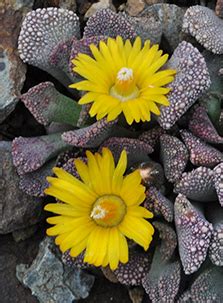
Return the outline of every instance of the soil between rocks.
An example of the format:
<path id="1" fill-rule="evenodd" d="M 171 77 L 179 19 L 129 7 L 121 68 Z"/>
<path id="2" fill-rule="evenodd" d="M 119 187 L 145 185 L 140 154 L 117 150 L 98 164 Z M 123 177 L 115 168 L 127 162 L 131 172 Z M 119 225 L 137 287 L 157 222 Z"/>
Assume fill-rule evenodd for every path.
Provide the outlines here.
<path id="1" fill-rule="evenodd" d="M 30 290 L 24 287 L 16 278 L 16 265 L 23 263 L 26 264 L 31 264 L 38 252 L 39 243 L 43 238 L 45 234 L 45 228 L 41 227 L 41 222 L 40 225 L 37 229 L 36 233 L 31 237 L 21 242 L 15 242 L 11 234 L 3 235 L 0 236 L 0 303 L 38 303 L 36 297 L 32 295 Z M 83 303 L 131 303 L 128 293 L 128 290 L 120 284 L 115 284 L 110 282 L 102 276 L 96 276 L 95 282 L 88 298 L 77 301 Z"/>

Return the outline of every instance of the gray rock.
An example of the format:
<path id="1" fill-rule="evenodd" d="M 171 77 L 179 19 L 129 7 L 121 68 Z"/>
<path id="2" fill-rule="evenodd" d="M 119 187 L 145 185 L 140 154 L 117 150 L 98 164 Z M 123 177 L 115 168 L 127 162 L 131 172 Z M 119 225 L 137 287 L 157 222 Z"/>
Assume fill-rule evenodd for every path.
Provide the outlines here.
<path id="1" fill-rule="evenodd" d="M 34 0 L 16 0 L 14 4 L 14 8 L 18 10 L 19 9 L 29 8 L 31 9 L 34 3 Z"/>
<path id="2" fill-rule="evenodd" d="M 4 9 L 4 5 L 2 9 L 1 8 L 2 4 L 0 4 L 0 66 L 0 123 L 13 111 L 19 99 L 19 97 L 25 78 L 26 67 L 19 58 L 17 52 L 17 43 L 18 33 L 20 25 L 22 18 L 22 12 L 15 10 L 11 8 Z"/>
<path id="3" fill-rule="evenodd" d="M 38 255 L 30 267 L 24 264 L 17 265 L 16 272 L 17 277 L 25 286 L 30 288 L 33 295 L 37 297 L 40 303 L 44 303 L 48 302 L 53 303 L 60 303 L 62 302 L 71 303 L 82 298 L 86 298 L 89 294 L 89 292 L 94 282 L 94 277 L 85 273 L 80 269 L 67 267 L 61 261 L 52 240 L 49 238 L 45 238 L 40 244 Z"/>
<path id="4" fill-rule="evenodd" d="M 155 3 L 154 8 L 156 10 L 161 23 L 162 23 L 162 32 L 164 36 L 168 42 L 170 47 L 173 51 L 178 45 L 181 41 L 181 37 L 183 17 L 185 12 L 184 9 L 181 8 L 176 5 L 170 4 L 156 4 Z"/>
<path id="5" fill-rule="evenodd" d="M 12 162 L 11 151 L 11 142 L 1 141 L 0 144 L 0 234 L 4 234 L 23 228 L 33 225 L 40 220 L 41 216 L 42 200 L 38 198 L 34 198 L 27 195 L 22 192 L 19 188 L 19 177 L 17 174 Z"/>
<path id="6" fill-rule="evenodd" d="M 162 34 L 162 25 L 156 11 L 152 5 L 151 9 L 150 7 L 137 16 L 130 16 L 124 13 L 123 14 L 124 17 L 130 22 L 138 36 L 140 36 L 143 42 L 147 41 L 145 40 L 150 40 L 152 44 L 160 43 Z"/>
<path id="7" fill-rule="evenodd" d="M 181 8 L 175 5 L 163 3 L 160 3 L 149 6 L 136 16 L 130 15 L 124 15 L 133 26 L 136 32 L 142 39 L 144 41 L 150 39 L 152 44 L 158 43 L 159 44 L 161 40 L 162 34 L 168 42 L 171 50 L 175 49 L 181 40 L 182 36 L 182 25 L 184 13 L 184 9 Z"/>

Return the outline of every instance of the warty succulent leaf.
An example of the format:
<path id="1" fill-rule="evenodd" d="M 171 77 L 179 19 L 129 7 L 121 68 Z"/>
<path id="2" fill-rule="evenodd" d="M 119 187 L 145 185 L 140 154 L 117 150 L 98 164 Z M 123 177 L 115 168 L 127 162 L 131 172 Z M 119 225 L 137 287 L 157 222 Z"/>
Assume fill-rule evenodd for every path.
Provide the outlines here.
<path id="1" fill-rule="evenodd" d="M 161 253 L 160 248 L 161 247 L 157 246 L 154 254 L 150 270 L 143 280 L 142 284 L 152 303 L 163 302 L 168 303 L 173 302 L 178 292 L 181 278 L 181 268 L 179 260 L 173 262 L 169 261 L 163 261 Z"/>
<path id="2" fill-rule="evenodd" d="M 213 171 L 209 168 L 200 166 L 200 167 L 196 168 L 189 172 L 184 172 L 179 180 L 175 183 L 174 190 L 175 193 L 180 193 L 193 200 L 201 202 L 206 202 L 213 201 L 217 200 L 217 197 L 214 185 L 214 175 Z"/>
<path id="3" fill-rule="evenodd" d="M 195 5 L 197 6 L 192 6 L 188 8 L 184 16 L 183 25 L 182 27 L 185 32 L 191 35 L 205 48 L 212 52 L 216 54 L 223 54 L 223 20 L 222 20 L 216 16 L 213 10 L 207 7 L 203 6 Z"/>
<path id="4" fill-rule="evenodd" d="M 176 137 L 169 135 L 165 134 L 160 137 L 161 157 L 163 163 L 165 176 L 166 176 L 167 180 L 172 183 L 175 182 L 180 179 L 181 176 L 187 164 L 189 156 L 188 153 L 187 149 L 183 143 Z"/>
<path id="5" fill-rule="evenodd" d="M 13 162 L 19 174 L 23 174 L 35 171 L 41 167 L 45 163 L 49 160 L 57 156 L 61 152 L 65 150 L 70 148 L 70 146 L 61 140 L 61 133 L 57 133 L 49 135 L 37 137 L 27 137 L 29 138 L 22 137 L 18 137 L 13 140 L 12 145 L 12 152 Z"/>
<path id="6" fill-rule="evenodd" d="M 165 220 L 169 222 L 172 222 L 173 220 L 173 203 L 167 198 L 156 188 L 154 186 L 150 186 L 148 190 L 146 192 L 146 199 L 144 203 L 144 207 L 153 212 L 155 215 L 164 217 Z"/>
<path id="7" fill-rule="evenodd" d="M 31 11 L 27 14 L 23 22 L 18 41 L 18 48 L 20 57 L 24 62 L 35 66 L 48 72 L 66 86 L 69 84 L 70 80 L 66 73 L 60 68 L 59 68 L 50 61 L 50 57 L 58 45 L 66 42 L 73 37 L 80 38 L 80 32 L 79 19 L 76 14 L 72 11 L 65 9 L 53 7 L 40 9 Z"/>
<path id="8" fill-rule="evenodd" d="M 220 136 L 215 128 L 213 124 L 208 116 L 206 109 L 202 106 L 200 106 L 195 109 L 189 122 L 189 130 L 196 136 L 200 138 L 209 143 L 219 144 L 223 144 L 223 137 Z"/>
<path id="9" fill-rule="evenodd" d="M 167 97 L 170 102 L 170 106 L 165 107 L 161 105 L 161 114 L 158 119 L 159 125 L 165 129 L 170 129 L 178 120 L 197 100 L 210 86 L 210 78 L 205 60 L 201 53 L 191 44 L 185 41 L 182 41 L 175 50 L 171 58 L 166 65 L 166 68 L 173 69 L 177 71 L 174 81 L 167 85 L 172 89 L 167 96 Z"/>
<path id="10" fill-rule="evenodd" d="M 213 228 L 212 224 L 208 222 L 205 218 L 203 214 L 198 208 L 191 204 L 189 200 L 183 195 L 179 194 L 175 200 L 174 209 L 175 222 L 178 240 L 179 252 L 181 261 L 185 274 L 189 275 L 198 270 L 198 269 L 206 258 L 211 239 Z"/>
<path id="11" fill-rule="evenodd" d="M 198 166 L 203 166 L 212 168 L 218 164 L 223 161 L 223 155 L 220 151 L 209 145 L 200 139 L 196 137 L 191 133 L 185 130 L 181 130 L 181 136 L 184 141 L 184 142 L 188 149 L 190 154 L 190 160 L 193 165 Z"/>
<path id="12" fill-rule="evenodd" d="M 73 100 L 58 92 L 55 87 L 53 83 L 49 82 L 43 82 L 29 89 L 29 91 L 21 96 L 21 100 L 33 115 L 38 122 L 46 126 L 52 122 L 56 122 L 68 124 L 75 126 L 77 125 L 81 110 L 81 106 L 79 105 Z"/>

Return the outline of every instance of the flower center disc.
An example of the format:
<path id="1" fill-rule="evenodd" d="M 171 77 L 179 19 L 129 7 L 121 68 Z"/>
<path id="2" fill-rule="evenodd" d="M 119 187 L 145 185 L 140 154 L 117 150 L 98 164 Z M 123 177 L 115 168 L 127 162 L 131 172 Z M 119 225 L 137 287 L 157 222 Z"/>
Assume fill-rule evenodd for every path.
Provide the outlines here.
<path id="1" fill-rule="evenodd" d="M 124 202 L 120 197 L 113 195 L 106 195 L 97 199 L 93 206 L 93 208 L 90 215 L 98 225 L 100 225 L 104 227 L 111 227 L 116 226 L 123 220 L 124 216 L 126 213 L 126 206 Z"/>
<path id="2" fill-rule="evenodd" d="M 114 97 L 120 99 L 121 101 L 125 101 L 133 99 L 139 96 L 139 91 L 135 83 L 134 78 L 133 71 L 131 68 L 123 67 L 118 71 L 115 84 L 111 87 L 110 94 Z"/>

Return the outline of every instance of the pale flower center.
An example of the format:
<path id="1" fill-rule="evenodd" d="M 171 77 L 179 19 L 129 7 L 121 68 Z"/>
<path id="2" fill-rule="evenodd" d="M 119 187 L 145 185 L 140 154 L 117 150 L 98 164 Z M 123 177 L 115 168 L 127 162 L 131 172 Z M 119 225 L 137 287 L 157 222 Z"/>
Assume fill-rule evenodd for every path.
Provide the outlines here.
<path id="1" fill-rule="evenodd" d="M 137 98 L 139 95 L 139 90 L 135 82 L 133 70 L 131 68 L 123 67 L 117 72 L 115 83 L 110 90 L 110 94 L 114 97 L 122 101 L 126 101 Z"/>
<path id="2" fill-rule="evenodd" d="M 132 80 L 133 78 L 133 70 L 130 68 L 128 68 L 124 67 L 120 69 L 117 74 L 117 79 L 120 81 L 125 81 Z"/>
<path id="3" fill-rule="evenodd" d="M 94 207 L 91 213 L 90 217 L 92 217 L 94 219 L 104 219 L 107 213 L 107 210 L 99 205 L 98 205 Z"/>
<path id="4" fill-rule="evenodd" d="M 110 227 L 117 226 L 123 219 L 126 213 L 126 206 L 124 202 L 120 197 L 113 195 L 105 195 L 97 199 L 93 206 L 90 216 L 98 225 L 105 227 Z"/>

